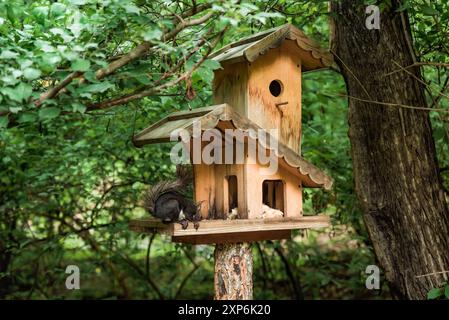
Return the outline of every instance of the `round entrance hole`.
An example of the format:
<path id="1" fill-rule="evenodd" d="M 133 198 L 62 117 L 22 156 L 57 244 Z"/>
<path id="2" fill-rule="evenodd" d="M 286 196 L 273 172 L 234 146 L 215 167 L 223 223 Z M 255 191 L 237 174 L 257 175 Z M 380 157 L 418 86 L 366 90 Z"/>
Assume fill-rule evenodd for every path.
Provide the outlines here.
<path id="1" fill-rule="evenodd" d="M 275 97 L 277 97 L 282 93 L 283 87 L 283 86 L 280 80 L 272 80 L 269 86 L 270 93 Z"/>

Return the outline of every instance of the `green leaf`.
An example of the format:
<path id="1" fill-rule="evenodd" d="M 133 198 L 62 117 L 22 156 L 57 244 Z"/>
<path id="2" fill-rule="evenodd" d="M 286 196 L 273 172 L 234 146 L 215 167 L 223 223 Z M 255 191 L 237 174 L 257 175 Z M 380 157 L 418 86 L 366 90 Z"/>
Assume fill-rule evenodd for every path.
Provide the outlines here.
<path id="1" fill-rule="evenodd" d="M 10 112 L 15 114 L 22 110 L 22 107 L 18 106 L 20 107 L 9 107 L 9 110 Z"/>
<path id="2" fill-rule="evenodd" d="M 86 0 L 70 0 L 70 3 L 73 5 L 78 5 L 80 6 L 86 4 Z"/>
<path id="3" fill-rule="evenodd" d="M 267 19 L 272 18 L 282 18 L 283 16 L 283 15 L 277 12 L 260 12 L 256 14 L 255 14 L 253 18 L 264 24 L 266 23 Z"/>
<path id="4" fill-rule="evenodd" d="M 43 108 L 39 110 L 39 117 L 41 120 L 52 119 L 57 117 L 60 113 L 60 109 L 55 107 L 46 107 L 48 108 Z"/>
<path id="5" fill-rule="evenodd" d="M 143 74 L 142 75 L 138 75 L 134 77 L 136 80 L 145 85 L 147 85 L 151 82 L 148 76 Z"/>
<path id="6" fill-rule="evenodd" d="M 43 55 L 43 59 L 44 63 L 49 64 L 47 65 L 52 65 L 52 66 L 60 62 L 61 60 L 61 56 L 60 58 L 59 54 L 51 53 L 47 53 Z"/>
<path id="7" fill-rule="evenodd" d="M 54 71 L 57 67 L 58 63 L 62 60 L 59 54 L 55 53 L 46 53 L 42 55 L 42 60 L 38 62 L 39 64 L 40 69 L 44 72 L 50 72 Z"/>
<path id="8" fill-rule="evenodd" d="M 445 130 L 442 126 L 435 126 L 434 130 L 433 131 L 434 140 L 436 141 L 443 140 L 445 136 L 446 131 Z"/>
<path id="9" fill-rule="evenodd" d="M 95 83 L 97 82 L 97 80 L 95 72 L 92 70 L 90 70 L 84 73 L 84 78 L 90 82 Z"/>
<path id="10" fill-rule="evenodd" d="M 105 82 L 96 83 L 94 84 L 88 85 L 83 88 L 82 87 L 82 92 L 89 92 L 93 93 L 104 92 L 109 89 L 115 86 L 113 84 L 109 82 L 105 81 Z"/>
<path id="11" fill-rule="evenodd" d="M 41 74 L 41 71 L 37 69 L 31 68 L 26 68 L 23 72 L 24 77 L 29 80 L 33 80 L 39 78 Z"/>
<path id="12" fill-rule="evenodd" d="M 427 299 L 436 299 L 442 296 L 443 293 L 441 289 L 439 288 L 433 288 L 435 289 L 431 289 L 427 294 Z"/>
<path id="13" fill-rule="evenodd" d="M 8 50 L 2 50 L 1 54 L 0 55 L 0 59 L 13 59 L 20 55 L 19 54 L 15 52 Z"/>
<path id="14" fill-rule="evenodd" d="M 24 112 L 26 113 L 21 113 L 18 120 L 21 123 L 29 122 L 33 122 L 36 121 L 37 117 L 38 116 L 34 113 Z"/>
<path id="15" fill-rule="evenodd" d="M 36 7 L 32 10 L 32 14 L 36 17 L 37 17 L 39 22 L 44 22 L 48 14 L 49 8 L 45 6 L 38 6 L 40 7 Z"/>
<path id="16" fill-rule="evenodd" d="M 144 31 L 142 35 L 145 41 L 158 40 L 160 39 L 163 33 L 162 32 L 162 31 L 156 28 L 152 29 L 149 29 L 145 31 Z"/>
<path id="17" fill-rule="evenodd" d="M 81 59 L 77 59 L 73 61 L 71 65 L 71 69 L 75 71 L 79 71 L 83 72 L 88 70 L 90 67 L 90 62 L 89 60 Z"/>
<path id="18" fill-rule="evenodd" d="M 18 14 L 17 10 L 17 6 L 11 5 L 9 4 L 7 7 L 7 17 L 10 22 L 14 25 L 17 20 L 17 16 Z"/>
<path id="19" fill-rule="evenodd" d="M 201 67 L 200 66 L 192 75 L 192 81 L 195 85 L 201 80 L 205 83 L 211 83 L 213 80 L 213 73 L 208 69 Z"/>
<path id="20" fill-rule="evenodd" d="M 21 83 L 16 87 L 16 91 L 23 101 L 24 100 L 28 99 L 31 95 L 32 93 L 32 89 L 31 85 L 25 83 Z"/>
<path id="21" fill-rule="evenodd" d="M 430 6 L 423 6 L 422 11 L 424 15 L 432 16 L 435 15 L 439 15 L 439 11 L 436 10 Z"/>
<path id="22" fill-rule="evenodd" d="M 202 66 L 211 70 L 223 69 L 220 63 L 218 61 L 210 59 L 206 59 L 202 64 Z"/>
<path id="23" fill-rule="evenodd" d="M 61 3 L 56 2 L 52 4 L 50 9 L 52 14 L 55 16 L 59 16 L 64 14 L 66 9 L 66 5 L 65 5 Z"/>
<path id="24" fill-rule="evenodd" d="M 15 69 L 13 69 L 12 72 L 11 71 L 13 77 L 15 78 L 19 78 L 23 73 L 22 71 Z"/>
<path id="25" fill-rule="evenodd" d="M 27 99 L 31 96 L 32 92 L 32 87 L 29 85 L 25 83 L 20 83 L 17 87 L 13 88 L 9 87 L 7 87 L 0 89 L 0 90 L 3 94 L 8 96 L 11 100 L 18 102 L 22 102 L 22 101 Z"/>
<path id="26" fill-rule="evenodd" d="M 86 109 L 86 106 L 80 103 L 74 103 L 72 104 L 73 112 L 75 112 L 84 113 Z"/>
<path id="27" fill-rule="evenodd" d="M 445 294 L 445 296 L 448 300 L 449 298 L 449 285 L 448 283 L 445 287 L 445 292 L 444 290 Z"/>
<path id="28" fill-rule="evenodd" d="M 407 1 L 405 2 L 395 11 L 399 12 L 407 10 L 411 7 L 411 2 Z"/>
<path id="29" fill-rule="evenodd" d="M 8 75 L 0 78 L 4 83 L 4 85 L 14 85 L 19 82 L 19 80 L 11 75 Z"/>
<path id="30" fill-rule="evenodd" d="M 6 128 L 9 122 L 8 116 L 4 116 L 0 117 L 0 128 Z"/>
<path id="31" fill-rule="evenodd" d="M 23 59 L 25 60 L 20 60 L 18 61 L 22 70 L 27 69 L 25 68 L 31 67 L 31 66 L 33 63 L 34 62 L 28 59 Z"/>
<path id="32" fill-rule="evenodd" d="M 127 13 L 134 13 L 139 15 L 140 14 L 140 10 L 137 6 L 130 4 L 128 4 L 124 6 L 125 9 Z"/>

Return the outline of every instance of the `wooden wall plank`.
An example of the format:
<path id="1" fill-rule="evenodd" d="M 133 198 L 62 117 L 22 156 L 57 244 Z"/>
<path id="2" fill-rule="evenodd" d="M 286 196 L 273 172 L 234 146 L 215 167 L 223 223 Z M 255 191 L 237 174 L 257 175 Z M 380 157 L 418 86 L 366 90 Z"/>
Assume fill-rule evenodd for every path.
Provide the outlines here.
<path id="1" fill-rule="evenodd" d="M 215 196 L 216 192 L 215 187 L 215 165 L 210 165 L 199 164 L 194 166 L 194 174 L 195 184 L 194 188 L 195 198 L 196 203 L 201 202 L 201 207 L 200 211 L 203 218 L 209 218 L 209 213 L 216 211 L 216 202 Z"/>
<path id="2" fill-rule="evenodd" d="M 279 140 L 296 152 L 300 153 L 301 123 L 301 61 L 298 55 L 299 49 L 294 41 L 286 39 L 280 47 L 272 49 L 252 63 L 249 67 L 248 76 L 248 118 L 253 121 L 261 127 L 267 129 L 280 128 Z M 270 92 L 269 87 L 271 80 L 281 80 L 283 87 L 283 91 L 278 97 L 274 97 Z"/>
<path id="3" fill-rule="evenodd" d="M 247 116 L 246 108 L 247 104 L 247 83 L 248 73 L 247 61 L 226 66 L 224 69 L 219 69 L 214 72 L 213 93 L 213 100 L 215 104 L 226 103 L 230 105 L 242 115 Z"/>

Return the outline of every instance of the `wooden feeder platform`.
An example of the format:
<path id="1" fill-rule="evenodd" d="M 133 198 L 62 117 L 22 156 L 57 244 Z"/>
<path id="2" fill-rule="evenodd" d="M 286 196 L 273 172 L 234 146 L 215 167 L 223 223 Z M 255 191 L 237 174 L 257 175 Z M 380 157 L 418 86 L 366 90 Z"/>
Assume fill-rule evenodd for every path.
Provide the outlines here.
<path id="1" fill-rule="evenodd" d="M 299 218 L 254 219 L 218 220 L 202 220 L 198 229 L 196 230 L 191 222 L 185 230 L 179 223 L 173 223 L 165 224 L 153 217 L 131 220 L 129 226 L 131 230 L 141 233 L 158 233 L 171 236 L 173 242 L 196 244 L 207 244 L 226 243 L 249 242 L 267 240 L 291 239 L 291 230 L 297 229 L 321 228 L 330 226 L 330 217 L 322 215 L 315 216 L 303 216 Z"/>

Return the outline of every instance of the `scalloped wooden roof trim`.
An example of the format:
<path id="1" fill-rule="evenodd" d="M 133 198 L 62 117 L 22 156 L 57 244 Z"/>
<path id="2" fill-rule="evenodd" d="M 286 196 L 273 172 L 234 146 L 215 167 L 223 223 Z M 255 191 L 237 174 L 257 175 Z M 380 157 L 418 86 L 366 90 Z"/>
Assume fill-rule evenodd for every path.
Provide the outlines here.
<path id="1" fill-rule="evenodd" d="M 233 60 L 243 57 L 247 62 L 254 62 L 259 56 L 264 54 L 270 49 L 276 48 L 280 46 L 285 39 L 295 41 L 298 47 L 303 50 L 310 53 L 313 58 L 320 62 L 315 66 L 307 69 L 310 70 L 324 68 L 332 66 L 334 62 L 332 54 L 329 51 L 322 48 L 314 41 L 306 36 L 303 32 L 291 24 L 286 24 L 277 28 L 271 29 L 247 38 L 234 42 L 211 54 L 211 58 L 221 62 Z"/>

